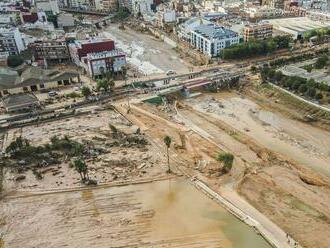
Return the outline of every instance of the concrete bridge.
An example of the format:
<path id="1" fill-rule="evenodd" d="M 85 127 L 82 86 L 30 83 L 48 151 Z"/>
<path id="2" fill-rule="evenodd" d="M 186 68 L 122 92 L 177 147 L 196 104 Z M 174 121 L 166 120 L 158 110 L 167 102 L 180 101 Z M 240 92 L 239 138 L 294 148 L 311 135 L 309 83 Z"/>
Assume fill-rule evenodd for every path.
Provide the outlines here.
<path id="1" fill-rule="evenodd" d="M 60 8 L 61 12 L 62 11 L 73 13 L 87 14 L 91 15 L 102 16 L 108 16 L 109 14 L 109 12 L 105 11 L 93 10 L 91 9 L 87 10 L 76 8 Z"/>
<path id="2" fill-rule="evenodd" d="M 114 15 L 112 14 L 108 14 L 108 15 L 101 18 L 97 20 L 95 20 L 91 23 L 94 25 L 98 28 L 102 27 L 99 25 L 103 24 L 103 26 L 107 25 L 110 20 L 111 22 L 111 18 L 112 19 Z"/>

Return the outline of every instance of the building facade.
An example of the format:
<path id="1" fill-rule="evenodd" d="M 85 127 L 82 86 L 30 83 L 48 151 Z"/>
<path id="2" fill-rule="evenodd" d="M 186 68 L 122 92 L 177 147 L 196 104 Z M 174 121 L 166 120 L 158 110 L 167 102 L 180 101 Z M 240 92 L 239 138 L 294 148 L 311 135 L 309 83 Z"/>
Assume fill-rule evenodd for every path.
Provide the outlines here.
<path id="1" fill-rule="evenodd" d="M 69 61 L 70 59 L 70 54 L 65 40 L 49 40 L 45 41 L 37 41 L 29 45 L 29 48 L 31 48 L 33 56 L 35 60 L 45 60 L 48 62 L 58 62 Z"/>
<path id="2" fill-rule="evenodd" d="M 16 55 L 18 54 L 25 49 L 24 43 L 22 37 L 22 36 L 18 28 L 8 28 L 10 29 L 4 28 L 0 28 L 0 54 L 4 54 L 5 53 L 9 55 Z"/>
<path id="3" fill-rule="evenodd" d="M 212 57 L 219 56 L 221 50 L 232 45 L 239 43 L 239 37 L 238 33 L 220 26 L 213 24 L 206 25 L 201 25 L 195 28 L 191 33 L 190 44 L 195 48 L 202 53 L 208 55 L 206 56 Z"/>
<path id="4" fill-rule="evenodd" d="M 116 0 L 102 0 L 101 3 L 101 8 L 106 11 L 116 11 L 118 6 L 118 1 Z"/>
<path id="5" fill-rule="evenodd" d="M 72 71 L 45 70 L 38 67 L 31 66 L 24 70 L 20 75 L 15 71 L 9 69 L 5 70 L 0 70 L 0 97 L 7 96 L 7 95 L 46 90 L 53 89 L 67 85 L 80 83 L 80 76 L 78 72 Z M 10 77 L 7 76 L 10 75 Z"/>
<path id="6" fill-rule="evenodd" d="M 265 24 L 261 24 L 249 25 L 245 26 L 243 30 L 243 37 L 245 42 L 247 42 L 253 39 L 258 40 L 266 39 L 272 37 L 273 31 L 273 27 L 271 24 L 263 23 Z"/>
<path id="7" fill-rule="evenodd" d="M 82 40 L 76 41 L 73 43 L 69 44 L 69 51 L 72 61 L 79 66 L 82 61 L 82 58 L 87 56 L 87 54 L 92 53 L 96 53 L 100 52 L 111 51 L 115 49 L 114 41 L 113 41 L 109 39 L 92 39 L 88 40 Z"/>
<path id="8" fill-rule="evenodd" d="M 69 50 L 71 57 L 72 61 L 77 65 L 85 69 L 86 73 L 87 73 L 92 77 L 96 77 L 100 76 L 104 73 L 108 72 L 115 73 L 122 70 L 123 67 L 126 63 L 126 57 L 125 53 L 120 50 L 115 49 L 115 45 L 113 40 L 107 39 L 90 39 L 92 40 L 75 41 L 75 43 L 69 44 Z"/>
<path id="9" fill-rule="evenodd" d="M 92 77 L 95 77 L 100 76 L 104 73 L 108 72 L 115 73 L 121 71 L 122 71 L 123 66 L 127 65 L 126 64 L 126 56 L 124 52 L 115 49 L 115 50 L 105 52 L 95 53 L 88 54 L 85 60 L 85 66 L 89 75 Z"/>

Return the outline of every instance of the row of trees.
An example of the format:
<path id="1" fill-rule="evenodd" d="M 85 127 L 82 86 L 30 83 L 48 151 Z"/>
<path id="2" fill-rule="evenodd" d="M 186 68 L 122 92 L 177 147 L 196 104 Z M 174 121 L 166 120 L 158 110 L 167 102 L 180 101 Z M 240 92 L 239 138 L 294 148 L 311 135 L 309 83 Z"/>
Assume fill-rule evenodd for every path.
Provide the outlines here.
<path id="1" fill-rule="evenodd" d="M 303 38 L 308 41 L 309 39 L 313 37 L 317 37 L 318 40 L 321 40 L 328 36 L 330 36 L 330 28 L 320 28 L 318 29 L 314 29 L 305 33 L 304 32 L 304 36 Z"/>
<path id="2" fill-rule="evenodd" d="M 327 84 L 323 83 L 319 83 L 312 79 L 308 80 L 304 78 L 296 76 L 287 76 L 283 75 L 281 71 L 276 71 L 273 69 L 266 67 L 261 72 L 261 77 L 264 82 L 270 81 L 280 86 L 288 89 L 294 92 L 302 94 L 308 97 L 316 100 L 320 100 L 323 98 L 323 94 L 330 92 L 330 88 Z"/>
<path id="3" fill-rule="evenodd" d="M 324 54 L 329 54 L 329 49 L 327 48 L 323 48 L 325 49 L 321 49 L 312 53 L 305 53 L 300 55 L 292 56 L 285 58 L 281 58 L 274 60 L 270 61 L 270 66 L 282 66 L 285 64 L 293 63 L 306 60 L 311 59 L 321 54 L 326 55 Z"/>
<path id="4" fill-rule="evenodd" d="M 223 49 L 220 53 L 220 57 L 224 59 L 231 59 L 244 58 L 253 57 L 259 55 L 265 55 L 269 53 L 271 53 L 278 49 L 289 48 L 291 41 L 292 43 L 292 38 L 289 36 L 276 36 L 278 37 L 271 38 L 264 40 L 254 40 L 247 42 L 239 44 L 234 45 L 230 47 Z"/>

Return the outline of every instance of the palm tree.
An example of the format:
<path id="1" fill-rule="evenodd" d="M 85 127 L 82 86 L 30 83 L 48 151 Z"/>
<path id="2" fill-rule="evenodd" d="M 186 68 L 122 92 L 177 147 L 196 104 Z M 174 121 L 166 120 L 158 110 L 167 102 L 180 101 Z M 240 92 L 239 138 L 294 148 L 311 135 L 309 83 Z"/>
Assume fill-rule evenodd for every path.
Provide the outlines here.
<path id="1" fill-rule="evenodd" d="M 171 173 L 171 170 L 169 160 L 169 149 L 172 141 L 170 136 L 165 136 L 163 140 L 166 146 L 167 156 L 168 171 L 166 172 Z"/>
<path id="2" fill-rule="evenodd" d="M 88 174 L 88 167 L 86 163 L 81 159 L 76 159 L 74 162 L 74 166 L 76 170 L 80 175 L 82 181 L 84 182 L 89 179 Z"/>

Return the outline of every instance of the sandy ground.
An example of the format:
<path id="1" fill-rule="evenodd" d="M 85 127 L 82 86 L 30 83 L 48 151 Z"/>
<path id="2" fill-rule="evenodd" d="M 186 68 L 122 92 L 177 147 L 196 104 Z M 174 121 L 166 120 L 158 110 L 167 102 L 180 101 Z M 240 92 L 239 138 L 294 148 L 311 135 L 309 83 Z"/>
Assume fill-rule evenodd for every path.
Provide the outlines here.
<path id="1" fill-rule="evenodd" d="M 34 146 L 43 145 L 49 142 L 50 138 L 54 136 L 61 137 L 65 135 L 72 139 L 80 142 L 93 144 L 95 151 L 102 149 L 101 153 L 96 152 L 96 157 L 85 160 L 89 166 L 90 177 L 97 180 L 100 184 L 119 181 L 127 181 L 135 179 L 156 178 L 165 175 L 166 168 L 165 157 L 156 150 L 150 145 L 142 146 L 126 145 L 124 149 L 121 145 L 112 145 L 113 140 L 109 126 L 110 123 L 125 133 L 131 133 L 138 128 L 133 126 L 129 122 L 120 115 L 110 110 L 105 110 L 92 114 L 81 116 L 41 124 L 11 130 L 7 133 L 4 148 L 17 137 L 21 136 L 29 140 Z M 27 191 L 56 190 L 64 188 L 72 188 L 81 186 L 79 175 L 70 165 L 70 160 L 68 159 L 59 164 L 37 169 L 43 176 L 43 180 L 38 180 L 30 169 L 18 174 L 16 168 L 8 167 L 4 168 L 4 189 L 5 193 L 13 193 L 16 191 Z M 26 180 L 16 181 L 17 175 L 26 175 Z"/>
<path id="2" fill-rule="evenodd" d="M 211 116 L 223 121 L 239 131 L 243 132 L 254 139 L 263 146 L 267 148 L 291 158 L 299 163 L 315 170 L 326 176 L 330 177 L 330 132 L 325 131 L 301 122 L 289 119 L 279 114 L 265 110 L 260 106 L 248 99 L 234 94 L 213 94 L 196 99 L 192 99 L 187 102 L 196 109 L 206 113 Z"/>
<path id="3" fill-rule="evenodd" d="M 174 70 L 180 73 L 189 72 L 188 64 L 179 58 L 179 56 L 171 46 L 152 37 L 152 36 L 138 32 L 128 28 L 125 30 L 120 30 L 116 24 L 113 24 L 108 27 L 102 33 L 105 37 L 115 39 L 115 45 L 127 53 L 127 59 L 130 64 L 136 67 L 144 74 L 148 75 L 160 73 L 164 73 L 169 70 Z"/>
<path id="4" fill-rule="evenodd" d="M 171 112 L 161 112 L 161 108 L 157 108 L 150 105 L 143 105 L 133 109 L 130 118 L 143 127 L 147 135 L 161 146 L 161 137 L 167 134 L 173 138 L 175 144 L 181 144 L 179 133 L 184 131 L 186 138 L 187 149 L 172 149 L 173 162 L 181 168 L 188 169 L 192 174 L 205 181 L 214 188 L 218 187 L 220 193 L 223 187 L 227 190 L 234 186 L 248 201 L 297 240 L 305 247 L 327 247 L 330 242 L 327 237 L 330 227 L 329 222 L 330 214 L 327 207 L 330 203 L 329 182 L 315 173 L 302 167 L 286 158 L 265 148 L 253 140 L 244 132 L 235 131 L 232 127 L 218 118 L 214 118 L 208 114 L 186 107 L 179 108 L 179 112 L 188 122 L 182 125 L 184 121 Z M 229 151 L 235 155 L 234 167 L 229 175 L 219 177 L 216 170 L 220 166 L 214 159 L 217 153 L 222 151 Z M 189 128 L 192 124 L 197 126 L 198 135 Z M 306 224 L 313 223 L 313 225 Z"/>
<path id="5" fill-rule="evenodd" d="M 178 104 L 179 115 L 171 108 L 157 107 L 146 104 L 131 106 L 131 111 L 127 116 L 135 125 L 139 126 L 151 145 L 142 150 L 132 147 L 128 149 L 110 149 L 97 160 L 90 162 L 95 178 L 104 182 L 112 182 L 118 179 L 127 181 L 137 178 L 156 178 L 164 175 L 166 169 L 163 138 L 166 134 L 172 137 L 172 145 L 170 149 L 171 167 L 174 173 L 179 173 L 178 168 L 198 178 L 220 192 L 225 189 L 229 195 L 235 189 L 255 207 L 278 225 L 305 247 L 327 247 L 330 242 L 327 234 L 330 230 L 329 220 L 330 184 L 326 179 L 294 162 L 292 157 L 277 153 L 259 140 L 251 138 L 250 133 L 255 132 L 257 137 L 264 132 L 267 138 L 275 138 L 296 149 L 306 149 L 300 142 L 292 142 L 295 129 L 290 129 L 290 120 L 269 118 L 270 113 L 262 114 L 262 110 L 252 102 L 234 95 L 218 95 L 222 100 L 213 100 L 208 96 L 204 99 L 208 106 L 202 106 L 202 97 Z M 145 197 L 151 197 L 144 190 L 135 187 L 121 193 L 111 193 L 105 189 L 60 194 L 28 197 L 7 197 L 0 207 L 5 210 L 0 227 L 6 235 L 3 241 L 17 247 L 28 240 L 28 247 L 43 247 L 47 236 L 53 246 L 71 246 L 77 239 L 88 246 L 103 247 L 110 242 L 113 246 L 138 247 L 176 247 L 221 247 L 220 243 L 226 247 L 240 247 L 218 232 L 214 237 L 213 224 L 209 226 L 196 218 L 198 225 L 179 228 L 189 231 L 173 234 L 175 229 L 168 225 L 168 219 L 178 219 L 178 223 L 187 223 L 179 218 L 194 219 L 200 213 L 191 213 L 194 218 L 189 217 L 189 208 L 179 206 L 175 207 L 180 212 L 172 212 L 163 219 L 154 218 L 158 212 L 169 211 L 169 205 L 162 209 L 154 212 L 149 207 L 145 209 Z M 77 140 L 91 140 L 104 147 L 109 138 L 109 122 L 125 132 L 131 132 L 135 127 L 129 125 L 128 121 L 118 114 L 110 111 L 103 111 L 91 115 L 52 123 L 39 126 L 13 130 L 7 136 L 8 141 L 21 134 L 37 144 L 43 144 L 53 135 L 66 134 Z M 17 182 L 13 180 L 14 173 L 6 169 L 5 184 L 11 190 L 37 192 L 44 190 L 76 187 L 78 176 L 70 173 L 67 164 L 63 163 L 57 170 L 61 174 L 51 175 L 52 171 L 46 173 L 48 180 L 39 181 L 27 174 L 25 181 Z M 224 150 L 235 154 L 234 167 L 228 175 L 220 175 L 221 164 L 215 160 L 216 155 Z M 309 141 L 306 137 L 309 146 L 316 146 L 315 151 L 309 148 L 310 156 L 319 156 L 326 159 L 327 152 L 326 147 L 321 146 L 318 139 Z M 50 211 L 55 214 L 42 227 L 38 224 Z M 36 235 L 31 238 L 31 232 L 26 231 L 25 225 L 35 226 Z M 115 105 L 121 112 L 126 113 L 126 109 L 121 102 Z M 275 133 L 285 131 L 283 122 L 286 123 L 285 139 Z M 24 225 L 16 225 L 17 219 L 13 216 L 19 216 L 23 221 Z M 163 224 L 161 231 L 151 223 Z M 67 238 L 59 239 L 55 233 L 60 233 Z M 140 169 L 131 169 L 142 164 L 146 164 Z M 21 233 L 21 238 L 15 238 L 14 233 Z M 184 206 L 199 204 L 185 202 Z M 36 205 L 41 206 L 40 211 L 36 212 Z M 263 247 L 258 245 L 251 245 L 247 247 Z M 98 228 L 87 228 L 91 224 Z M 196 209 L 203 209 L 204 204 Z M 72 201 L 80 207 L 73 206 Z M 134 160 L 129 163 L 125 159 Z M 181 195 L 178 199 L 185 198 Z"/>
<path id="6" fill-rule="evenodd" d="M 325 234 L 330 231 L 330 225 L 329 221 L 330 213 L 327 207 L 330 202 L 329 182 L 319 184 L 314 182 L 319 180 L 317 175 L 307 171 L 302 172 L 296 164 L 290 164 L 290 159 L 295 160 L 301 165 L 322 172 L 315 162 L 307 163 L 319 159 L 324 162 L 323 166 L 329 166 L 329 147 L 327 138 L 329 134 L 325 131 L 299 122 L 284 118 L 283 116 L 265 111 L 248 99 L 243 99 L 235 95 L 222 94 L 214 95 L 186 101 L 196 109 L 186 108 L 179 112 L 211 135 L 217 143 L 225 145 L 227 149 L 247 162 L 247 170 L 253 173 L 246 173 L 239 185 L 238 190 L 252 204 L 296 239 L 305 247 L 327 247 L 330 241 Z M 278 152 L 283 155 L 281 159 L 276 158 L 262 150 L 263 146 L 272 151 Z M 296 150 L 304 157 L 297 157 Z M 250 155 L 254 153 L 259 158 L 257 159 Z M 328 167 L 324 167 L 324 171 L 328 173 Z M 233 140 L 240 141 L 238 146 Z M 224 129 L 229 136 L 224 135 Z M 301 160 L 305 163 L 300 164 Z"/>

